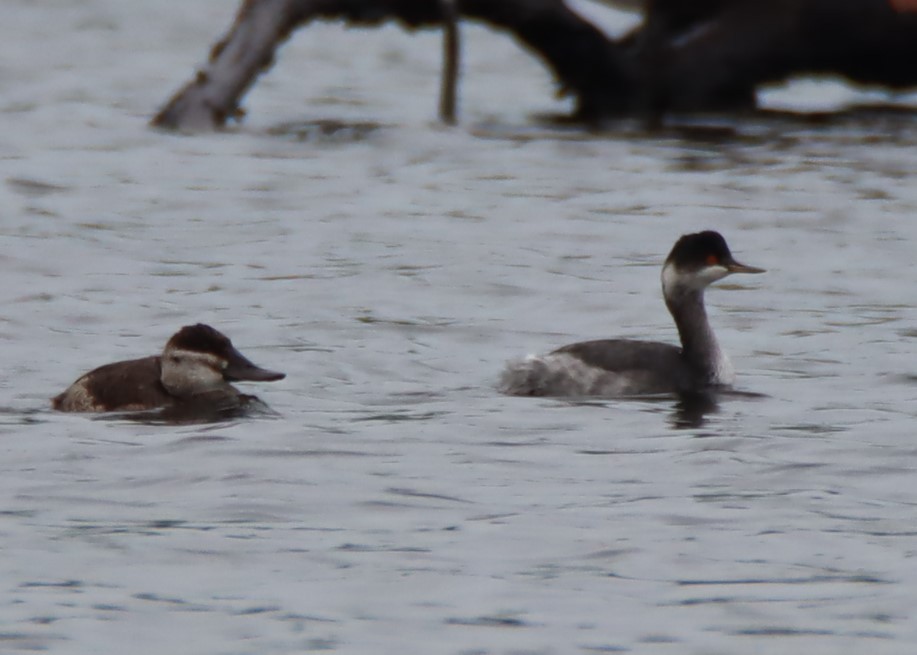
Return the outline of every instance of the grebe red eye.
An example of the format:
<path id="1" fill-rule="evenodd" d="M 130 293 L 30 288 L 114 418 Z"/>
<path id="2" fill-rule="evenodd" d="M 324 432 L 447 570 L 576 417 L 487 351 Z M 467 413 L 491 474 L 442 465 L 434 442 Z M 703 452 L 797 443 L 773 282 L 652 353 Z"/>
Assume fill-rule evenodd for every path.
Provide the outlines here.
<path id="1" fill-rule="evenodd" d="M 706 264 L 710 266 L 713 266 L 718 264 L 719 262 L 719 258 L 714 254 L 709 254 L 706 258 Z"/>

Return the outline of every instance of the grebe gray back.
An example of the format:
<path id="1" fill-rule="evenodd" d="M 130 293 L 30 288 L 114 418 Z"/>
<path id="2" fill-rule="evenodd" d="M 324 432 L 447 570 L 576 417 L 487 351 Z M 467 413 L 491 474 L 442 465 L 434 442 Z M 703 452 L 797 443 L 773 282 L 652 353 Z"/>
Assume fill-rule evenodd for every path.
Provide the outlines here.
<path id="1" fill-rule="evenodd" d="M 664 299 L 679 331 L 681 348 L 666 343 L 621 339 L 607 339 L 574 343 L 540 356 L 531 356 L 508 364 L 501 377 L 499 389 L 509 395 L 607 397 L 700 391 L 713 387 L 730 385 L 734 380 L 734 372 L 728 359 L 719 346 L 708 320 L 704 303 L 704 291 L 712 283 L 734 273 L 763 273 L 763 269 L 742 265 L 733 258 L 724 238 L 713 230 L 681 236 L 664 262 L 661 277 Z"/>

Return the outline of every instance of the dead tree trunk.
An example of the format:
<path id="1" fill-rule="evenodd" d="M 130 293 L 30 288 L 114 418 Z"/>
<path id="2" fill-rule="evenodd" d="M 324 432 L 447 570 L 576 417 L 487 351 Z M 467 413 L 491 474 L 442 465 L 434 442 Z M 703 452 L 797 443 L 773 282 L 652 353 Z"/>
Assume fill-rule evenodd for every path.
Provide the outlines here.
<path id="1" fill-rule="evenodd" d="M 782 81 L 793 75 L 832 74 L 844 76 L 854 81 L 900 88 L 917 84 L 917 13 L 907 13 L 900 4 L 917 0 L 897 0 L 898 8 L 889 0 L 766 0 L 652 0 L 645 32 L 653 32 L 637 56 L 653 58 L 658 63 L 653 76 L 655 105 L 668 112 L 715 111 L 754 106 L 756 89 L 760 84 Z"/>
<path id="2" fill-rule="evenodd" d="M 272 64 L 275 51 L 293 30 L 315 19 L 342 19 L 355 24 L 376 24 L 388 20 L 397 20 L 409 28 L 436 25 L 443 20 L 442 0 L 245 0 L 229 32 L 213 47 L 207 65 L 157 113 L 151 122 L 156 126 L 182 130 L 215 129 L 239 114 L 239 101 L 258 75 Z M 576 95 L 580 112 L 584 114 L 605 113 L 614 108 L 624 109 L 632 77 L 616 47 L 602 32 L 570 10 L 561 0 L 462 0 L 456 3 L 461 15 L 507 30 L 542 57 L 557 77 L 564 90 Z"/>
<path id="3" fill-rule="evenodd" d="M 458 27 L 458 13 L 456 5 L 457 0 L 439 0 L 443 13 L 443 61 L 439 109 L 440 120 L 449 125 L 455 125 L 457 120 L 457 83 L 459 71 L 460 49 L 460 43 Z"/>
<path id="4" fill-rule="evenodd" d="M 509 32 L 544 61 L 556 77 L 562 89 L 576 98 L 575 118 L 586 121 L 624 114 L 658 117 L 671 112 L 715 111 L 754 107 L 757 85 L 782 80 L 794 74 L 837 73 L 858 81 L 901 87 L 917 84 L 917 0 L 647 0 L 644 27 L 615 42 L 566 6 L 563 0 L 244 0 L 231 30 L 213 47 L 207 65 L 156 114 L 153 125 L 182 130 L 216 129 L 240 113 L 239 102 L 259 73 L 271 65 L 277 48 L 293 30 L 317 18 L 344 20 L 356 24 L 374 24 L 393 19 L 410 28 L 442 24 L 445 11 L 455 8 L 463 18 L 477 20 Z"/>

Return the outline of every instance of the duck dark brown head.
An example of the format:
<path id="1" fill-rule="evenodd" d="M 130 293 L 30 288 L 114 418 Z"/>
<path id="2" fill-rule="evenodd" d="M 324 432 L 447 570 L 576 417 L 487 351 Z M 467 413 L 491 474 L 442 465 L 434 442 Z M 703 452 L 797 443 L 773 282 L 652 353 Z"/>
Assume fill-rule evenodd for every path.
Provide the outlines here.
<path id="1" fill-rule="evenodd" d="M 225 335 L 204 323 L 184 327 L 170 339 L 163 351 L 162 359 L 163 363 L 162 382 L 171 392 L 184 396 L 193 394 L 206 387 L 219 385 L 226 381 L 276 381 L 284 378 L 285 374 L 258 367 L 239 352 Z"/>
<path id="2" fill-rule="evenodd" d="M 231 340 L 219 331 L 206 324 L 199 323 L 197 324 L 183 327 L 169 339 L 165 348 L 166 352 L 171 349 L 209 353 L 219 356 L 225 355 L 234 350 Z"/>

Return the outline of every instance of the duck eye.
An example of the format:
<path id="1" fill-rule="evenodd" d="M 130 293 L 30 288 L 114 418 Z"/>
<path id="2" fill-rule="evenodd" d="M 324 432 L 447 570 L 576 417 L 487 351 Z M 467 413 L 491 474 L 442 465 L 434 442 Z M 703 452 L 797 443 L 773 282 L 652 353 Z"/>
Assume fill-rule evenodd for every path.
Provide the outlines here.
<path id="1" fill-rule="evenodd" d="M 719 258 L 714 254 L 709 254 L 706 258 L 706 264 L 709 266 L 714 266 L 719 264 Z"/>

